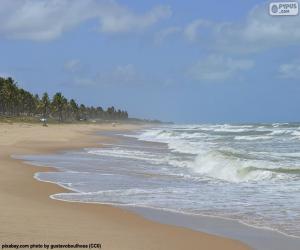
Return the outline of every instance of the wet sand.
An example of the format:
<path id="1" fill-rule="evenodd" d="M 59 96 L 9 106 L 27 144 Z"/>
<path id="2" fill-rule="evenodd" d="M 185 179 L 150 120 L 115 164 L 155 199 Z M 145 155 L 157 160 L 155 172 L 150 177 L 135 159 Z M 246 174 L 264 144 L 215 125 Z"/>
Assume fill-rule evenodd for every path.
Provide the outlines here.
<path id="1" fill-rule="evenodd" d="M 127 207 L 127 209 L 143 216 L 146 218 L 163 223 L 179 226 L 212 234 L 239 240 L 244 242 L 252 248 L 258 250 L 280 250 L 284 249 L 293 250 L 299 250 L 300 243 L 300 239 L 295 237 L 285 235 L 281 233 L 268 229 L 253 227 L 239 222 L 239 221 L 217 217 L 210 216 L 194 215 L 186 214 L 141 207 Z"/>

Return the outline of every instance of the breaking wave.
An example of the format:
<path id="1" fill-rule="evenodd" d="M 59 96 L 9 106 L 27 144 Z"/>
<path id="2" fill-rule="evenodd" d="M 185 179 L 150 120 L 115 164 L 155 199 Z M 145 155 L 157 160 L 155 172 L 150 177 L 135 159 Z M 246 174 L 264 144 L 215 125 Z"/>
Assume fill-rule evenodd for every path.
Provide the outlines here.
<path id="1" fill-rule="evenodd" d="M 158 128 L 145 131 L 136 136 L 139 140 L 166 143 L 169 149 L 176 153 L 189 154 L 194 156 L 187 161 L 164 159 L 163 163 L 167 160 L 169 164 L 178 167 L 186 167 L 197 175 L 200 175 L 232 182 L 255 181 L 289 178 L 294 174 L 299 174 L 300 164 L 297 162 L 291 162 L 291 158 L 297 158 L 300 152 L 282 152 L 281 149 L 277 153 L 273 143 L 278 143 L 279 138 L 283 142 L 294 139 L 294 137 L 300 135 L 300 131 L 288 128 L 282 129 L 280 124 L 273 124 L 272 126 L 236 125 L 202 125 L 185 127 L 175 126 L 171 128 Z M 270 152 L 261 152 L 266 147 L 270 147 Z M 268 143 L 260 150 L 260 143 Z"/>

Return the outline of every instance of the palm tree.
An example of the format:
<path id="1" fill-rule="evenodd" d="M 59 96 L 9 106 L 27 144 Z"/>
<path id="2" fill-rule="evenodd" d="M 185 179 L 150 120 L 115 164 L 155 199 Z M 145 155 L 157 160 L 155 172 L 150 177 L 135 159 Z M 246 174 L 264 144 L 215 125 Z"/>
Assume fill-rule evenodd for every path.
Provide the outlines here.
<path id="1" fill-rule="evenodd" d="M 79 109 L 78 105 L 74 99 L 71 99 L 70 101 L 70 105 L 72 112 L 72 113 L 76 120 L 79 120 L 80 118 L 79 113 Z"/>
<path id="2" fill-rule="evenodd" d="M 47 118 L 50 111 L 50 107 L 51 103 L 49 96 L 47 92 L 46 91 L 43 95 L 39 105 L 40 110 L 41 108 L 43 118 L 45 119 Z"/>
<path id="3" fill-rule="evenodd" d="M 115 110 L 114 106 L 107 108 L 107 111 L 106 111 L 110 119 L 113 119 L 115 115 Z"/>
<path id="4" fill-rule="evenodd" d="M 26 91 L 25 94 L 25 108 L 24 113 L 25 111 L 28 116 L 32 116 L 36 111 L 37 109 L 37 100 L 36 102 L 35 98 L 30 92 Z"/>
<path id="5" fill-rule="evenodd" d="M 3 114 L 4 112 L 4 101 L 3 88 L 5 79 L 1 77 L 0 78 L 0 114 Z"/>
<path id="6" fill-rule="evenodd" d="M 53 109 L 53 111 L 58 113 L 58 117 L 60 122 L 64 121 L 63 120 L 63 111 L 67 102 L 67 99 L 63 96 L 61 92 L 57 92 L 53 97 L 52 105 Z"/>
<path id="7" fill-rule="evenodd" d="M 79 108 L 80 116 L 82 119 L 87 120 L 86 108 L 84 104 L 81 104 Z"/>
<path id="8" fill-rule="evenodd" d="M 9 77 L 4 82 L 2 90 L 2 95 L 4 103 L 4 104 L 6 107 L 6 111 L 7 111 L 9 115 L 14 115 L 15 108 L 14 104 L 16 104 L 17 95 L 18 89 L 16 83 L 13 79 Z"/>
<path id="9" fill-rule="evenodd" d="M 128 119 L 128 112 L 119 109 L 117 111 L 114 106 L 110 107 L 105 111 L 102 107 L 85 106 L 84 104 L 78 105 L 74 99 L 71 99 L 70 102 L 59 92 L 54 95 L 51 104 L 48 94 L 44 93 L 41 100 L 38 95 L 34 95 L 28 91 L 18 87 L 16 82 L 11 78 L 0 77 L 0 115 L 15 115 L 32 116 L 36 114 L 42 115 L 45 119 L 50 114 L 56 116 L 61 123 L 64 120 L 73 119 L 80 120 L 82 117 L 85 121 L 89 118 L 112 119 Z"/>

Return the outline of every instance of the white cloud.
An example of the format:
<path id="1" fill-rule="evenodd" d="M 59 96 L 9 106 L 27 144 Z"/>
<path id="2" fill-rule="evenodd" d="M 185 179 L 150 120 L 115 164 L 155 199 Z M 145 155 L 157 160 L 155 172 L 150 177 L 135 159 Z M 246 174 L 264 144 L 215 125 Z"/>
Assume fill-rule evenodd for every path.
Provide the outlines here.
<path id="1" fill-rule="evenodd" d="M 297 16 L 289 16 L 281 17 L 269 16 L 268 11 L 267 4 L 262 4 L 255 7 L 248 15 L 247 19 L 242 24 L 228 23 L 220 23 L 215 25 L 214 30 L 215 39 L 217 47 L 222 50 L 226 50 L 242 52 L 255 52 L 269 48 L 280 47 L 296 44 L 300 42 L 300 18 Z"/>
<path id="2" fill-rule="evenodd" d="M 190 41 L 195 41 L 199 36 L 199 30 L 205 28 L 210 27 L 211 24 L 212 23 L 206 20 L 198 19 L 193 21 L 186 26 L 184 30 L 184 36 Z"/>
<path id="3" fill-rule="evenodd" d="M 299 60 L 297 61 L 293 61 L 293 62 L 280 65 L 279 70 L 280 75 L 282 78 L 293 79 L 300 79 L 300 62 Z"/>
<path id="4" fill-rule="evenodd" d="M 94 74 L 78 74 L 78 72 L 73 72 L 73 80 L 69 82 L 76 86 L 81 86 L 79 87 L 88 86 L 113 85 L 134 85 L 143 83 L 144 81 L 140 74 L 137 71 L 135 67 L 131 64 L 124 65 L 118 65 L 113 68 L 109 70 L 102 70 Z"/>
<path id="5" fill-rule="evenodd" d="M 205 29 L 211 29 L 214 27 L 211 21 L 200 19 L 196 19 L 189 23 L 185 26 L 179 27 L 181 26 L 174 26 L 168 27 L 162 30 L 157 33 L 155 38 L 155 42 L 159 44 L 163 42 L 166 38 L 175 34 L 180 34 L 190 41 L 193 42 L 197 40 L 203 36 L 199 34 Z"/>
<path id="6" fill-rule="evenodd" d="M 103 32 L 113 33 L 124 32 L 139 31 L 144 29 L 156 23 L 161 19 L 167 18 L 171 16 L 171 11 L 170 7 L 164 6 L 158 6 L 154 8 L 148 12 L 142 15 L 135 14 L 131 12 L 127 9 L 118 5 L 114 4 L 113 8 L 105 10 L 100 10 L 99 16 L 100 20 L 100 30 Z"/>
<path id="7" fill-rule="evenodd" d="M 101 32 L 115 33 L 120 32 L 133 32 L 145 29 L 162 19 L 170 17 L 171 11 L 168 6 L 158 6 L 147 12 L 142 14 L 136 14 L 124 6 L 119 4 L 112 0 L 13 0 L 0 0 L 0 35 L 11 38 L 35 40 L 49 40 L 57 38 L 64 32 L 73 28 L 83 22 L 90 19 L 98 19 Z"/>
<path id="8" fill-rule="evenodd" d="M 135 68 L 132 64 L 129 64 L 125 65 L 119 65 L 110 71 L 103 71 L 99 72 L 97 76 L 97 80 L 100 84 L 111 85 L 118 85 L 123 84 L 132 85 L 139 84 L 142 82 L 142 78 L 137 72 Z"/>
<path id="9" fill-rule="evenodd" d="M 80 70 L 81 68 L 81 64 L 80 60 L 76 59 L 71 59 L 73 60 L 70 60 L 66 62 L 65 61 L 64 68 L 64 69 L 70 72 L 75 72 Z"/>
<path id="10" fill-rule="evenodd" d="M 123 79 L 123 81 L 127 82 L 133 80 L 137 75 L 136 71 L 133 65 L 132 64 L 129 64 L 125 65 L 121 65 L 117 66 L 113 73 L 113 76 L 118 79 Z"/>
<path id="11" fill-rule="evenodd" d="M 213 22 L 209 20 L 199 19 L 193 20 L 185 26 L 182 33 L 183 37 L 190 41 L 197 41 L 211 50 L 217 51 L 223 53 L 252 53 L 271 48 L 278 48 L 300 43 L 300 20 L 299 16 L 290 16 L 280 17 L 270 16 L 268 12 L 268 3 L 255 6 L 248 14 L 244 21 L 232 22 Z"/>
<path id="12" fill-rule="evenodd" d="M 13 1 L 7 0 L 0 0 L 0 20 L 1 24 L 0 29 L 0 34 L 7 37 L 14 38 L 18 38 L 36 40 L 51 40 L 61 35 L 65 31 L 77 25 L 83 21 L 96 16 L 96 13 L 92 7 L 95 3 L 89 0 L 85 1 L 75 0 L 71 2 L 66 0 L 52 0 L 48 1 L 44 0 L 36 1 L 38 0 L 17 0 Z"/>
<path id="13" fill-rule="evenodd" d="M 211 55 L 206 58 L 196 63 L 188 72 L 191 77 L 196 80 L 202 81 L 222 81 L 227 80 L 234 77 L 237 73 L 241 71 L 245 71 L 250 69 L 254 66 L 254 62 L 250 60 L 242 59 L 235 59 L 229 58 L 219 55 Z"/>
<path id="14" fill-rule="evenodd" d="M 155 41 L 156 44 L 160 44 L 164 42 L 164 40 L 173 35 L 181 32 L 181 28 L 177 26 L 172 26 L 174 27 L 169 27 L 160 31 L 156 34 Z"/>

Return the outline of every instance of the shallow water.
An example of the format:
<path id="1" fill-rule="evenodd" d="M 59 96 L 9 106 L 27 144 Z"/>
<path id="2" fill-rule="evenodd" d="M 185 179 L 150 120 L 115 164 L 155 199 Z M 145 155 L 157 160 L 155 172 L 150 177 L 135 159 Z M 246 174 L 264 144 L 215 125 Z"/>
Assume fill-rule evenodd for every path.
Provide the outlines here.
<path id="1" fill-rule="evenodd" d="M 171 125 L 152 128 L 127 134 L 121 133 L 111 135 L 120 138 L 117 144 L 106 144 L 100 148 L 93 148 L 47 156 L 27 156 L 23 158 L 38 165 L 49 165 L 58 167 L 63 172 L 47 173 L 38 173 L 35 177 L 41 180 L 54 182 L 71 189 L 75 193 L 55 194 L 51 198 L 73 201 L 109 203 L 158 208 L 185 213 L 217 216 L 234 219 L 253 226 L 273 229 L 289 235 L 300 236 L 300 124 L 256 124 L 228 125 Z"/>

